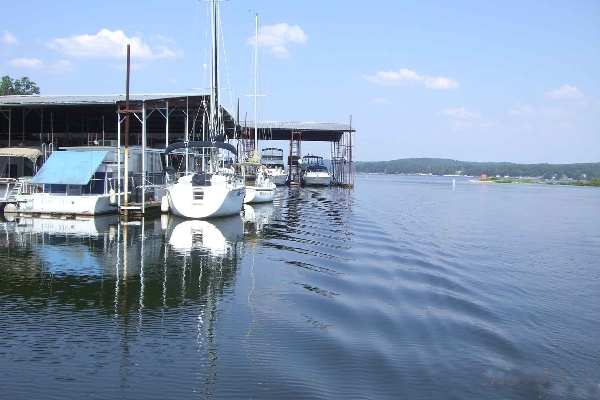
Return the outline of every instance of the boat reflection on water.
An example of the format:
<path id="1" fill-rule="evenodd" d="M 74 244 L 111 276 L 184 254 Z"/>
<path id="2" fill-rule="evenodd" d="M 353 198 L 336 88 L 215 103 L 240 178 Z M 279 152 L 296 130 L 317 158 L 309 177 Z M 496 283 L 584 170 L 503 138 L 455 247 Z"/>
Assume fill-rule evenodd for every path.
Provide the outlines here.
<path id="1" fill-rule="evenodd" d="M 206 250 L 210 256 L 219 257 L 225 257 L 234 253 L 235 247 L 237 243 L 243 241 L 243 227 L 242 220 L 239 214 L 234 216 L 208 220 L 189 220 L 169 215 L 164 215 L 161 219 L 161 225 L 167 232 L 168 242 L 171 248 L 176 252 L 182 254 L 188 254 L 193 250 Z"/>
<path id="2" fill-rule="evenodd" d="M 108 247 L 115 244 L 118 236 L 118 216 L 87 217 L 74 219 L 41 218 L 7 215 L 5 221 L 0 223 L 0 230 L 5 232 L 2 242 L 9 249 L 18 250 L 20 255 L 27 255 L 28 263 L 22 264 L 22 258 L 17 257 L 15 261 L 8 264 L 13 271 L 25 274 L 29 276 L 41 275 L 62 276 L 93 276 L 100 277 L 110 274 L 110 268 L 105 268 L 103 260 L 112 253 Z"/>
<path id="3" fill-rule="evenodd" d="M 264 204 L 244 204 L 243 223 L 244 234 L 246 239 L 262 237 L 263 230 L 271 221 L 275 210 L 274 205 L 270 203 Z"/>
<path id="4" fill-rule="evenodd" d="M 196 370 L 194 386 L 205 393 L 211 393 L 215 384 L 220 360 L 219 349 L 223 344 L 213 332 L 220 315 L 220 303 L 234 291 L 243 253 L 243 224 L 240 214 L 231 217 L 206 221 L 181 219 L 172 217 L 124 223 L 117 216 L 81 219 L 49 219 L 21 217 L 0 224 L 0 280 L 3 284 L 0 293 L 15 319 L 12 323 L 11 330 L 15 343 L 41 342 L 44 330 L 32 331 L 31 326 L 48 326 L 51 331 L 70 332 L 66 342 L 52 342 L 52 351 L 49 357 L 71 359 L 89 358 L 88 351 L 103 355 L 107 363 L 118 372 L 121 384 L 103 394 L 107 397 L 126 397 L 133 378 L 131 366 L 136 354 L 147 352 L 158 360 L 164 357 L 162 346 L 166 337 L 178 341 L 196 338 L 194 353 Z M 90 344 L 84 353 L 69 341 L 86 337 Z M 185 359 L 188 353 L 173 348 L 174 358 Z M 51 309 L 52 319 L 39 310 Z"/>
<path id="5" fill-rule="evenodd" d="M 112 233 L 114 236 L 118 223 L 118 216 L 114 215 L 74 218 L 48 218 L 25 216 L 18 216 L 14 214 L 5 214 L 5 225 L 8 229 L 12 229 L 17 233 L 30 233 L 54 235 L 60 235 L 91 236 L 95 237 L 102 236 L 107 233 Z"/>

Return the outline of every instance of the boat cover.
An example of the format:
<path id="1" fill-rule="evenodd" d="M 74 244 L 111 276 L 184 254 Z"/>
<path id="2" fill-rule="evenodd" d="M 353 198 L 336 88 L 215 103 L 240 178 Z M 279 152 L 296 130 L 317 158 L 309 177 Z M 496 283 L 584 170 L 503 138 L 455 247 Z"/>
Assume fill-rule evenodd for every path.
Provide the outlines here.
<path id="1" fill-rule="evenodd" d="M 174 150 L 181 148 L 209 148 L 214 147 L 224 149 L 229 151 L 237 155 L 237 149 L 232 144 L 219 142 L 203 141 L 191 141 L 187 142 L 180 142 L 174 143 L 170 145 L 165 149 L 164 154 L 167 155 Z"/>
<path id="2" fill-rule="evenodd" d="M 109 151 L 54 151 L 38 172 L 31 180 L 31 183 L 38 184 L 57 184 L 86 185 L 101 164 L 108 152 Z"/>
<path id="3" fill-rule="evenodd" d="M 9 147 L 5 148 L 0 148 L 0 157 L 24 157 L 29 158 L 32 162 L 36 162 L 37 158 L 42 154 L 40 150 L 36 149 L 20 147 Z"/>

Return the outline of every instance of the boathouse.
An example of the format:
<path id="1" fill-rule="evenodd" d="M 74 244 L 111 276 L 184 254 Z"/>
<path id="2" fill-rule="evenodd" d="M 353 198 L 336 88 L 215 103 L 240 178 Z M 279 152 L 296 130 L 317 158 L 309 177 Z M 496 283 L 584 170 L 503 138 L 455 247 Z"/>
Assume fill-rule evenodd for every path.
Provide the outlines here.
<path id="1" fill-rule="evenodd" d="M 0 96 L 0 147 L 38 147 L 45 153 L 65 146 L 123 145 L 125 95 L 50 95 L 46 96 L 30 95 Z M 131 113 L 128 144 L 154 148 L 166 148 L 170 143 L 187 140 L 201 140 L 209 111 L 210 99 L 208 95 L 194 94 L 131 94 L 129 100 Z M 261 121 L 257 125 L 259 141 L 285 140 L 290 142 L 288 162 L 290 169 L 297 168 L 297 160 L 302 157 L 300 144 L 304 141 L 331 142 L 332 175 L 334 184 L 353 187 L 353 130 L 350 124 L 340 123 L 288 122 Z M 242 127 L 228 111 L 221 107 L 220 114 L 225 122 L 226 139 L 254 138 L 254 122 L 249 122 Z"/>

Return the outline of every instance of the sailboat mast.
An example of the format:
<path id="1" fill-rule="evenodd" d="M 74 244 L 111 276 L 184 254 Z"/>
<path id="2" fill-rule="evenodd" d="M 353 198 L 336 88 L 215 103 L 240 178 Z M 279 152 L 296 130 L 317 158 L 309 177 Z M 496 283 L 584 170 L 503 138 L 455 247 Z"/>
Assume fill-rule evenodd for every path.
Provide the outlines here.
<path id="1" fill-rule="evenodd" d="M 217 85 L 217 58 L 218 54 L 217 37 L 217 0 L 212 0 L 211 9 L 212 32 L 211 37 L 211 84 L 210 107 L 209 136 L 216 135 L 217 125 L 217 103 L 218 105 L 217 94 L 218 90 Z"/>
<path id="2" fill-rule="evenodd" d="M 258 78 L 258 15 L 256 12 L 255 17 L 255 65 L 254 71 L 255 75 L 254 90 L 254 120 L 255 124 L 254 135 L 254 150 L 258 152 L 258 132 L 257 123 L 258 119 L 257 104 L 258 92 L 257 94 Z"/>

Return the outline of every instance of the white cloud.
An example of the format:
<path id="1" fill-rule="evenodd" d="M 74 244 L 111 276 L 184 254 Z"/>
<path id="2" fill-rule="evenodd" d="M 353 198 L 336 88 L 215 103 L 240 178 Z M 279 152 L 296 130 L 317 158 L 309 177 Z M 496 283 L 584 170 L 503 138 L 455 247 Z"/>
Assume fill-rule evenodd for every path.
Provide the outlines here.
<path id="1" fill-rule="evenodd" d="M 572 114 L 566 111 L 559 107 L 553 108 L 537 109 L 533 109 L 527 105 L 522 104 L 518 102 L 518 109 L 510 110 L 508 112 L 509 115 L 516 116 L 542 117 L 562 117 L 571 116 Z"/>
<path id="2" fill-rule="evenodd" d="M 42 68 L 44 67 L 44 63 L 40 59 L 36 58 L 17 58 L 19 59 L 15 59 L 11 60 L 9 64 L 12 66 L 20 68 Z"/>
<path id="3" fill-rule="evenodd" d="M 447 77 L 432 77 L 425 75 L 420 75 L 414 71 L 402 67 L 399 71 L 379 71 L 373 76 L 363 76 L 364 79 L 374 84 L 392 86 L 409 84 L 410 83 L 421 83 L 425 85 L 425 87 L 432 89 L 457 89 L 459 86 L 457 82 Z"/>
<path id="4" fill-rule="evenodd" d="M 442 115 L 453 118 L 449 122 L 448 126 L 453 131 L 486 131 L 493 128 L 496 129 L 504 129 L 504 127 L 497 121 L 485 118 L 477 112 L 468 110 L 463 107 L 452 109 L 442 109 L 437 111 L 435 115 Z"/>
<path id="5" fill-rule="evenodd" d="M 66 60 L 61 60 L 49 65 L 47 65 L 41 60 L 37 58 L 20 58 L 11 60 L 9 64 L 12 66 L 20 68 L 45 69 L 51 72 L 55 73 L 68 72 L 73 71 L 72 63 Z"/>
<path id="6" fill-rule="evenodd" d="M 290 26 L 286 23 L 281 23 L 271 26 L 266 25 L 259 28 L 258 33 L 258 46 L 267 48 L 278 57 L 283 58 L 289 57 L 290 53 L 286 46 L 292 43 L 303 44 L 307 42 L 308 37 L 298 25 Z M 256 38 L 254 36 L 247 39 L 247 44 L 254 46 Z"/>
<path id="7" fill-rule="evenodd" d="M 559 89 L 555 90 L 545 93 L 545 97 L 552 99 L 566 98 L 567 99 L 583 99 L 585 96 L 581 93 L 577 87 L 573 87 L 569 85 L 564 85 Z"/>
<path id="8" fill-rule="evenodd" d="M 392 101 L 388 98 L 375 98 L 371 100 L 374 104 L 383 105 L 400 105 L 397 103 Z"/>
<path id="9" fill-rule="evenodd" d="M 158 45 L 151 47 L 139 37 L 127 37 L 122 30 L 111 31 L 107 29 L 103 29 L 95 35 L 75 35 L 68 38 L 63 38 L 53 39 L 47 46 L 63 54 L 76 57 L 103 58 L 126 58 L 126 45 L 130 44 L 131 57 L 135 59 L 143 59 L 150 60 L 159 58 L 176 57 L 180 55 L 179 52 L 175 51 L 164 45 Z"/>
<path id="10" fill-rule="evenodd" d="M 170 77 L 168 79 L 169 84 L 170 83 L 178 83 L 178 79 Z"/>
<path id="11" fill-rule="evenodd" d="M 479 117 L 479 114 L 475 112 L 469 111 L 462 107 L 461 108 L 453 109 L 443 109 L 436 112 L 437 115 L 443 115 L 458 118 L 475 118 Z"/>
<path id="12" fill-rule="evenodd" d="M 6 44 L 18 44 L 19 42 L 19 40 L 9 31 L 4 31 L 3 34 L 2 38 L 2 42 Z"/>

